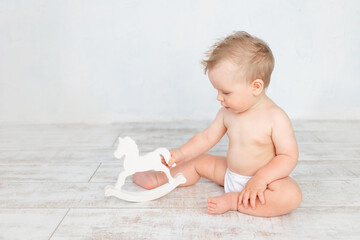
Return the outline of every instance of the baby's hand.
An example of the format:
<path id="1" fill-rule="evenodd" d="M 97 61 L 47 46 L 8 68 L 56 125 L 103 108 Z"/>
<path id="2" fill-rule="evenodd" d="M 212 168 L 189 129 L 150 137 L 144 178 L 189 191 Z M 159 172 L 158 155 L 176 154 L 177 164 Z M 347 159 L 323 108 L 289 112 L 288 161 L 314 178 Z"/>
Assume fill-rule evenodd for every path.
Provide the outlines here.
<path id="1" fill-rule="evenodd" d="M 171 157 L 168 163 L 167 164 L 163 158 L 162 159 L 162 163 L 168 167 L 170 168 L 175 162 L 177 165 L 183 161 L 184 159 L 184 155 L 180 149 L 173 149 L 175 150 L 170 150 Z"/>
<path id="2" fill-rule="evenodd" d="M 266 181 L 262 178 L 258 176 L 255 175 L 248 181 L 245 187 L 241 192 L 239 196 L 238 203 L 240 206 L 242 203 L 247 210 L 249 203 L 250 200 L 250 204 L 253 210 L 256 206 L 256 198 L 258 197 L 261 203 L 261 204 L 265 204 L 264 191 L 266 190 L 267 186 Z"/>

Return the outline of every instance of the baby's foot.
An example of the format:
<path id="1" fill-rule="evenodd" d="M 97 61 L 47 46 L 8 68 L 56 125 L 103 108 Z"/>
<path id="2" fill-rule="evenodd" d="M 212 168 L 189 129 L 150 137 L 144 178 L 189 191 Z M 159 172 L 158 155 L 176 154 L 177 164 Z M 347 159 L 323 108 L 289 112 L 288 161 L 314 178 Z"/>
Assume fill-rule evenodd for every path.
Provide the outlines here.
<path id="1" fill-rule="evenodd" d="M 146 189 L 150 190 L 155 188 L 159 186 L 160 185 L 155 171 L 147 171 L 145 172 L 140 172 L 133 174 L 133 182 L 138 185 Z"/>
<path id="2" fill-rule="evenodd" d="M 226 212 L 230 210 L 237 210 L 237 207 L 238 193 L 232 192 L 215 197 L 209 197 L 208 200 L 208 213 L 213 215 L 216 214 L 221 214 Z"/>

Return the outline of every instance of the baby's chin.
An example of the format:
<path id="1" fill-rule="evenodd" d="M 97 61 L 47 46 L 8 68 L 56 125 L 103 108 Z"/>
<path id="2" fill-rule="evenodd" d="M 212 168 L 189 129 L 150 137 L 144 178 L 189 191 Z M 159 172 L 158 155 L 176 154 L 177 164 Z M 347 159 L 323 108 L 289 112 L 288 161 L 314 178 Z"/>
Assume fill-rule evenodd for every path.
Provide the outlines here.
<path id="1" fill-rule="evenodd" d="M 230 111 L 235 114 L 241 114 L 247 111 L 249 109 L 239 109 L 227 108 L 228 111 Z"/>

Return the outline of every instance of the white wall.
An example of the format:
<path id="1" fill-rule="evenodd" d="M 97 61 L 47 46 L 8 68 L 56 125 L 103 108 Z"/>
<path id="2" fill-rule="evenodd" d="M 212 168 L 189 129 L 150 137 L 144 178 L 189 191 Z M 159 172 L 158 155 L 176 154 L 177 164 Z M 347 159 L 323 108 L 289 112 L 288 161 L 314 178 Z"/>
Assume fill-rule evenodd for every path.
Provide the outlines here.
<path id="1" fill-rule="evenodd" d="M 200 0 L 182 0 L 172 1 L 162 0 L 112 1 L 92 0 L 72 1 L 0 0 L 0 123 L 106 122 L 132 120 L 194 118 L 212 118 L 220 105 L 216 100 L 216 93 L 203 73 L 200 64 L 203 54 L 215 40 L 237 30 L 244 30 L 267 41 L 272 49 L 277 61 L 268 93 L 293 119 L 360 119 L 360 23 L 360 1 L 352 0 L 320 1 L 278 0 L 274 1 L 234 0 L 230 1 Z"/>

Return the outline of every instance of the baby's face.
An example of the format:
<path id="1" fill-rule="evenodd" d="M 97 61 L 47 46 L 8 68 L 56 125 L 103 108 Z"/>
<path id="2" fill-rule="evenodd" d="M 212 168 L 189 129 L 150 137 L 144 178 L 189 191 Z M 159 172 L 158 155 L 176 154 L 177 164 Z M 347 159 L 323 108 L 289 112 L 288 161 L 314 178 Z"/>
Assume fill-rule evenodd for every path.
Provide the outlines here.
<path id="1" fill-rule="evenodd" d="M 256 101 L 256 97 L 254 96 L 251 84 L 247 83 L 245 79 L 241 79 L 242 75 L 239 70 L 235 65 L 228 61 L 222 61 L 210 69 L 208 74 L 210 81 L 214 87 L 218 91 L 217 100 L 220 101 L 221 105 L 227 109 L 231 110 L 235 113 L 239 113 L 244 112 L 254 105 Z"/>

